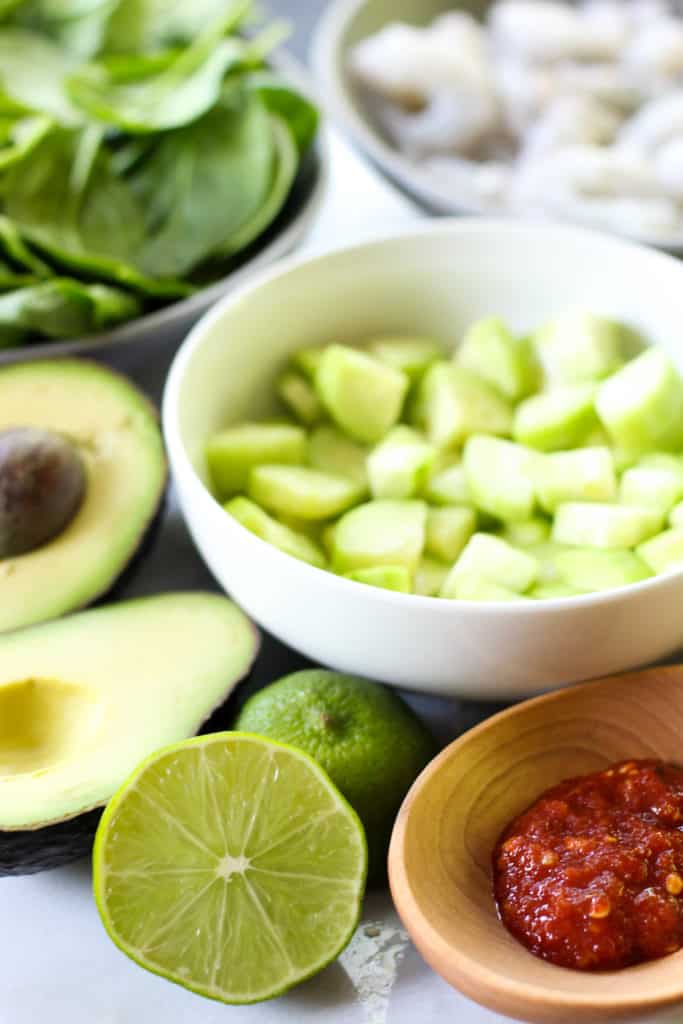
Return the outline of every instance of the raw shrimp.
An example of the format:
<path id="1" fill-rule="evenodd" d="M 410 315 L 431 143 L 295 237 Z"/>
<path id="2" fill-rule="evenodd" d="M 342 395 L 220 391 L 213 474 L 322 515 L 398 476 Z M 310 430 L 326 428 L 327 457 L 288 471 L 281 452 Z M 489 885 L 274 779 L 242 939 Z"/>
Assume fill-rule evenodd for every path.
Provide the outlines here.
<path id="1" fill-rule="evenodd" d="M 507 195 L 512 173 L 511 166 L 496 162 L 478 163 L 448 156 L 440 155 L 431 157 L 424 161 L 424 167 L 434 179 L 435 183 L 443 188 L 462 196 L 463 202 L 475 207 L 493 206 L 503 208 L 507 201 Z"/>
<path id="2" fill-rule="evenodd" d="M 620 133 L 619 142 L 622 146 L 635 148 L 645 152 L 654 152 L 661 146 L 673 139 L 683 135 L 683 89 L 667 94 L 646 104 L 625 124 Z"/>
<path id="3" fill-rule="evenodd" d="M 435 152 L 469 153 L 485 138 L 501 129 L 500 104 L 496 96 L 482 28 L 469 15 L 451 14 L 438 19 L 428 30 L 399 24 L 390 26 L 356 46 L 351 67 L 361 82 L 396 104 L 378 106 L 376 113 L 381 125 L 392 140 L 408 153 L 416 157 Z"/>
<path id="4" fill-rule="evenodd" d="M 620 115 L 613 109 L 588 96 L 567 95 L 559 97 L 548 105 L 545 111 L 531 127 L 521 149 L 520 160 L 524 162 L 538 158 L 545 154 L 577 143 L 606 144 L 614 139 L 621 123 Z"/>
<path id="5" fill-rule="evenodd" d="M 666 86 L 667 81 L 674 82 L 683 76 L 683 23 L 673 18 L 661 18 L 646 25 L 634 37 L 624 54 L 624 64 L 643 83 L 650 81 L 652 93 L 659 87 Z"/>
<path id="6" fill-rule="evenodd" d="M 620 0 L 588 0 L 580 9 L 581 28 L 588 38 L 584 39 L 582 52 L 578 56 L 607 61 L 617 61 L 624 47 L 628 42 L 632 33 L 632 23 L 628 13 L 628 4 Z"/>
<path id="7" fill-rule="evenodd" d="M 468 16 L 443 18 L 431 28 L 421 29 L 401 23 L 389 25 L 376 34 L 360 42 L 353 50 L 350 60 L 352 72 L 366 87 L 407 109 L 419 109 L 437 92 L 448 89 L 458 93 L 472 94 L 492 93 L 493 85 L 481 28 Z"/>
<path id="8" fill-rule="evenodd" d="M 492 8 L 489 22 L 494 42 L 499 51 L 514 55 L 521 59 L 542 62 L 579 59 L 616 59 L 628 27 L 624 21 L 613 16 L 612 6 L 604 3 L 596 4 L 585 12 L 566 4 L 543 0 L 503 0 Z"/>
<path id="9" fill-rule="evenodd" d="M 495 97 L 484 94 L 465 95 L 444 90 L 434 94 L 421 110 L 413 113 L 385 104 L 376 111 L 376 116 L 384 130 L 399 147 L 410 155 L 417 158 L 433 153 L 453 152 L 466 155 L 476 150 L 483 140 L 491 137 L 500 123 L 500 109 Z"/>
<path id="10" fill-rule="evenodd" d="M 609 198 L 566 195 L 560 198 L 554 197 L 545 204 L 545 212 L 561 219 L 589 225 L 629 236 L 635 236 L 663 244 L 675 241 L 679 244 L 683 243 L 683 219 L 677 206 L 671 201 L 662 198 L 638 199 L 627 197 L 615 197 Z"/>
<path id="11" fill-rule="evenodd" d="M 646 97 L 643 88 L 637 84 L 625 69 L 615 64 L 599 63 L 567 62 L 557 67 L 555 75 L 551 76 L 554 91 L 558 94 L 578 94 L 591 97 L 603 103 L 613 106 L 626 113 L 634 111 Z"/>
<path id="12" fill-rule="evenodd" d="M 506 128 L 514 135 L 523 135 L 544 109 L 556 92 L 556 85 L 552 75 L 545 68 L 523 62 L 515 58 L 499 60 L 495 68 L 497 90 L 500 97 Z"/>
<path id="13" fill-rule="evenodd" d="M 670 196 L 683 204 L 683 137 L 679 137 L 661 146 L 655 156 L 655 172 L 665 192 Z"/>
<path id="14" fill-rule="evenodd" d="M 576 145 L 568 146 L 553 153 L 545 153 L 542 159 L 529 160 L 521 167 L 515 188 L 517 198 L 531 199 L 544 195 L 574 195 L 578 196 L 612 198 L 617 196 L 649 199 L 661 196 L 661 186 L 650 161 L 633 152 L 619 150 L 613 147 Z"/>
<path id="15" fill-rule="evenodd" d="M 484 26 L 458 10 L 439 16 L 425 29 L 395 24 L 355 47 L 351 68 L 371 94 L 369 112 L 395 146 L 424 167 L 444 195 L 450 194 L 465 207 L 550 212 L 660 241 L 670 234 L 683 246 L 683 0 L 494 0 Z"/>
<path id="16" fill-rule="evenodd" d="M 667 18 L 673 14 L 671 4 L 664 0 L 631 0 L 630 4 L 626 5 L 630 21 L 633 27 L 639 30 L 651 23 L 655 21 Z"/>

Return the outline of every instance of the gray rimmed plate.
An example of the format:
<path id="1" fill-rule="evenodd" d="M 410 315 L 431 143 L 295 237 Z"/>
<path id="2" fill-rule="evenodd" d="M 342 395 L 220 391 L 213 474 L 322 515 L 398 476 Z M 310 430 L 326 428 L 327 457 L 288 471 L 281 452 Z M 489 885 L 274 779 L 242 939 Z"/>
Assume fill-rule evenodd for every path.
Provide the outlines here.
<path id="1" fill-rule="evenodd" d="M 291 252 L 306 235 L 312 226 L 323 198 L 328 178 L 328 155 L 324 137 L 324 131 L 320 131 L 314 146 L 301 167 L 290 196 L 275 222 L 239 258 L 235 267 L 222 278 L 185 299 L 172 303 L 119 327 L 86 337 L 53 341 L 44 341 L 0 350 L 0 364 L 76 355 L 91 356 L 127 368 L 146 361 L 139 353 L 135 356 L 131 350 L 144 344 L 145 348 L 162 345 L 166 348 L 177 346 L 193 324 L 215 302 L 243 283 L 248 276 Z M 271 58 L 271 65 L 305 94 L 312 95 L 299 65 L 291 56 L 281 51 Z"/>
<path id="2" fill-rule="evenodd" d="M 456 9 L 463 10 L 482 20 L 493 0 L 336 0 L 332 0 L 319 23 L 314 39 L 311 54 L 313 66 L 329 112 L 356 144 L 388 178 L 432 213 L 449 215 L 465 214 L 501 216 L 501 210 L 474 206 L 450 187 L 441 185 L 430 175 L 396 149 L 374 121 L 368 100 L 354 82 L 348 68 L 348 56 L 355 44 L 378 31 L 389 22 L 401 21 L 416 25 L 426 25 L 439 15 Z M 667 242 L 629 235 L 633 240 L 659 248 L 683 257 L 683 242 L 678 238 Z M 676 9 L 683 12 L 683 0 L 676 0 Z"/>

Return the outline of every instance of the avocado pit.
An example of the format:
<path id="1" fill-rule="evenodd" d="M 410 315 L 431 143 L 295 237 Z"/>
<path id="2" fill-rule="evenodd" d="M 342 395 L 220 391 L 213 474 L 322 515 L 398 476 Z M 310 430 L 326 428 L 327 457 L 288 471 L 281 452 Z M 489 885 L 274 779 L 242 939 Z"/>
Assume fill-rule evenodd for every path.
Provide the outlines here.
<path id="1" fill-rule="evenodd" d="M 53 431 L 32 427 L 17 427 L 0 431 L 0 559 L 20 556 L 41 547 L 63 532 L 75 516 L 83 500 L 86 489 L 86 474 L 81 457 L 75 447 L 68 439 Z"/>

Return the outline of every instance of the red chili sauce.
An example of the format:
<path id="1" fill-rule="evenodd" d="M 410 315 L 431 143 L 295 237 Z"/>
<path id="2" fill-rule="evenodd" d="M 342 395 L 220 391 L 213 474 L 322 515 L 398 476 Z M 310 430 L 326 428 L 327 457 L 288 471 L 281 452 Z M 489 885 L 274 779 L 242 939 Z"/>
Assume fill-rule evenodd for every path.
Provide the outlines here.
<path id="1" fill-rule="evenodd" d="M 643 760 L 619 763 L 602 772 L 570 779 L 546 791 L 531 807 L 509 825 L 497 843 L 493 856 L 494 890 L 501 919 L 512 935 L 534 954 L 563 967 L 594 971 L 621 968 L 676 952 L 683 944 L 683 768 L 655 761 Z"/>

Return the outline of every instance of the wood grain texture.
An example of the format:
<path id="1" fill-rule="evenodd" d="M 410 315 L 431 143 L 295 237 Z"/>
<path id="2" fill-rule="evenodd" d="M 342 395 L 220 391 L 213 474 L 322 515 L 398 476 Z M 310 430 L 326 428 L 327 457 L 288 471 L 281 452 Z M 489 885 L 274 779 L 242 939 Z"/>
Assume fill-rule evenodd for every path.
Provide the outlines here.
<path id="1" fill-rule="evenodd" d="M 558 968 L 531 955 L 507 933 L 498 918 L 492 893 L 491 852 L 503 828 L 549 787 L 569 777 L 599 770 L 611 763 L 632 758 L 656 758 L 683 763 L 683 666 L 673 666 L 616 676 L 537 698 L 498 714 L 453 742 L 425 769 L 408 794 L 395 825 L 389 856 L 390 883 L 396 907 L 419 951 L 437 973 L 470 998 L 498 1012 L 525 1021 L 564 1024 L 636 1019 L 661 1007 L 683 1003 L 683 952 L 621 971 L 593 974 Z"/>

